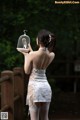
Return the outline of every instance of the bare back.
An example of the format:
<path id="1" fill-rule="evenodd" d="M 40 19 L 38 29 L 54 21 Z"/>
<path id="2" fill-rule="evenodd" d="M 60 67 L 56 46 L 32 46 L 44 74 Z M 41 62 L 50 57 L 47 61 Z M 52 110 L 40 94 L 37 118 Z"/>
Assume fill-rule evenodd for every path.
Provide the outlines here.
<path id="1" fill-rule="evenodd" d="M 32 58 L 33 68 L 42 69 L 46 69 L 48 66 L 52 61 L 55 55 L 54 53 L 49 53 L 49 51 L 47 50 L 43 50 L 39 49 L 39 50 L 32 53 Z"/>
<path id="2" fill-rule="evenodd" d="M 24 68 L 26 74 L 30 74 L 30 73 L 33 68 L 40 69 L 46 69 L 52 61 L 54 59 L 55 55 L 52 51 L 51 54 L 48 50 L 44 50 L 40 49 L 37 51 L 33 51 L 29 53 L 31 54 L 25 55 L 25 59 Z"/>

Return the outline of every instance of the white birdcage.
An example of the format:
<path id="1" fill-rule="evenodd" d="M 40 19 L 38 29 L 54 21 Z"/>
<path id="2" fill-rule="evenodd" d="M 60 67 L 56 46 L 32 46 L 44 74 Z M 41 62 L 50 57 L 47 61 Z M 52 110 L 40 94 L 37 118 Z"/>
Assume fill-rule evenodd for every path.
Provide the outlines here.
<path id="1" fill-rule="evenodd" d="M 19 37 L 17 45 L 17 48 L 23 48 L 27 49 L 28 47 L 29 42 L 30 44 L 30 38 L 27 34 L 26 36 L 26 30 L 22 31 L 25 33 Z"/>
<path id="2" fill-rule="evenodd" d="M 26 32 L 27 30 L 22 31 L 25 33 L 19 37 L 17 45 L 17 49 L 18 51 L 27 50 L 29 46 L 30 42 L 30 38 L 27 34 L 26 36 Z"/>

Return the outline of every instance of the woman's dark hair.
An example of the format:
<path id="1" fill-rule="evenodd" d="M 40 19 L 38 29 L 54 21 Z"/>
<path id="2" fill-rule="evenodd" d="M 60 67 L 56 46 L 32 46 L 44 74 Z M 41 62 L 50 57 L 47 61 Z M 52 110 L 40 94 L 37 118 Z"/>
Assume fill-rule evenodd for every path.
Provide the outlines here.
<path id="1" fill-rule="evenodd" d="M 37 36 L 39 44 L 41 44 L 45 47 L 46 47 L 51 51 L 53 51 L 55 44 L 54 46 L 55 42 L 55 35 L 49 31 L 44 29 L 42 29 L 38 34 Z"/>

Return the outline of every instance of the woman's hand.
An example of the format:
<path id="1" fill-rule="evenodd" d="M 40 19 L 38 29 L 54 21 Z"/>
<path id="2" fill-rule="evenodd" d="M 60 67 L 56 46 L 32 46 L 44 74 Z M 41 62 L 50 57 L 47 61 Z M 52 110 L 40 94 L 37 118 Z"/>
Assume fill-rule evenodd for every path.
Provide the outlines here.
<path id="1" fill-rule="evenodd" d="M 28 48 L 27 49 L 25 48 L 18 48 L 16 49 L 24 55 L 28 54 L 29 52 L 33 51 L 32 48 L 30 44 L 28 44 Z"/>
<path id="2" fill-rule="evenodd" d="M 18 51 L 24 55 L 28 54 L 30 51 L 29 49 L 21 48 L 17 48 Z"/>

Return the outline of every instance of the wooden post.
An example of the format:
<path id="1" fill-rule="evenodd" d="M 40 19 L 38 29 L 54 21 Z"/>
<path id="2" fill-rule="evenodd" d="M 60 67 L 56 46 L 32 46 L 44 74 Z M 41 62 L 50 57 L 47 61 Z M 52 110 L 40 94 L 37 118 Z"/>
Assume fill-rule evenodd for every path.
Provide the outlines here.
<path id="1" fill-rule="evenodd" d="M 14 120 L 14 110 L 13 101 L 14 97 L 13 99 L 14 96 L 13 93 L 14 95 L 13 90 L 13 81 L 14 79 L 13 72 L 11 71 L 6 70 L 6 71 L 1 72 L 1 77 L 5 77 L 6 79 L 1 82 L 1 108 L 2 112 L 8 112 L 8 120 Z"/>
<path id="2" fill-rule="evenodd" d="M 14 99 L 15 97 L 14 104 L 14 120 L 24 120 L 24 76 L 23 69 L 19 67 L 17 67 L 13 69 L 14 75 Z"/>

